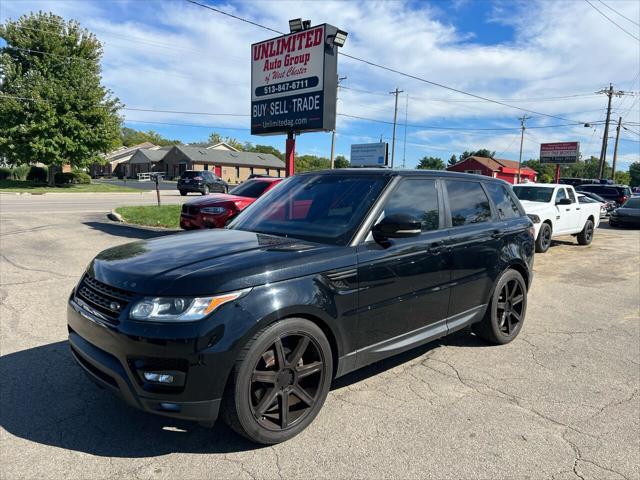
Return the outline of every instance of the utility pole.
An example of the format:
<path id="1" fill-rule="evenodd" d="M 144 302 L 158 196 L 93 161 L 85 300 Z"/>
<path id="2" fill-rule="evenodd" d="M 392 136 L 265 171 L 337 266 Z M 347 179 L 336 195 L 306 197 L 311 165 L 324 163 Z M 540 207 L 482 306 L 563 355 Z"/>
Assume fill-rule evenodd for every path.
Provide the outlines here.
<path id="1" fill-rule="evenodd" d="M 601 180 L 604 176 L 604 166 L 605 168 L 608 140 L 609 126 L 611 111 L 611 107 L 612 97 L 616 96 L 621 97 L 626 94 L 632 94 L 632 92 L 614 91 L 612 83 L 610 83 L 609 89 L 603 89 L 595 93 L 602 94 L 607 95 L 608 99 L 607 113 L 601 150 L 599 168 L 598 176 Z"/>
<path id="2" fill-rule="evenodd" d="M 533 117 L 528 117 L 524 115 L 519 119 L 521 124 L 521 135 L 520 148 L 518 164 L 517 180 L 517 184 L 520 184 L 521 178 L 521 167 L 523 147 L 524 132 L 526 128 L 525 125 L 526 120 L 531 118 Z"/>
<path id="3" fill-rule="evenodd" d="M 403 154 L 402 169 L 406 168 L 406 145 L 407 131 L 408 115 L 408 111 L 409 97 L 410 96 L 406 95 L 405 116 L 404 136 L 403 149 Z"/>
<path id="4" fill-rule="evenodd" d="M 331 148 L 330 159 L 330 168 L 334 170 L 334 159 L 335 137 L 336 129 L 335 126 L 332 132 Z M 338 77 L 337 81 L 336 98 L 336 109 L 337 111 L 338 92 L 339 86 L 341 81 L 346 79 L 348 77 Z"/>
<path id="5" fill-rule="evenodd" d="M 395 91 L 388 93 L 395 95 L 395 101 L 394 116 L 393 125 L 392 148 L 391 163 L 390 167 L 393 168 L 394 164 L 395 149 L 396 131 L 397 118 L 398 100 L 398 95 L 403 92 L 396 87 Z"/>
<path id="6" fill-rule="evenodd" d="M 620 115 L 616 131 L 616 138 L 615 142 L 613 160 L 612 165 L 611 180 L 615 182 L 615 174 L 616 164 L 618 149 L 618 145 L 621 127 L 621 124 L 622 118 Z"/>

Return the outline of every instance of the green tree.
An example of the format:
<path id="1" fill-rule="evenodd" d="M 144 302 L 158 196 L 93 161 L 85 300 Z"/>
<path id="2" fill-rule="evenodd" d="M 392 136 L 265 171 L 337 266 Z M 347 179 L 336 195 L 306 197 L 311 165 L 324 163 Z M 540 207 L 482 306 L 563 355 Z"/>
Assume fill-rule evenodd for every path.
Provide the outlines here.
<path id="1" fill-rule="evenodd" d="M 49 166 L 49 183 L 53 185 L 55 168 L 69 163 L 75 169 L 105 160 L 100 155 L 119 145 L 121 118 L 116 114 L 121 105 L 111 92 L 101 85 L 100 64 L 102 46 L 96 37 L 74 20 L 68 21 L 54 14 L 41 12 L 22 16 L 16 21 L 9 20 L 0 27 L 0 36 L 7 42 L 0 50 L 1 94 L 6 96 L 0 100 L 0 157 L 5 157 L 10 164 L 41 162 Z"/>
<path id="2" fill-rule="evenodd" d="M 555 178 L 555 166 L 551 164 L 543 163 L 536 159 L 531 159 L 526 161 L 522 162 L 522 165 L 531 168 L 537 172 L 537 181 L 540 183 L 552 183 Z"/>
<path id="3" fill-rule="evenodd" d="M 281 151 L 274 147 L 269 145 L 254 145 L 250 142 L 246 142 L 243 146 L 242 150 L 248 152 L 271 154 L 284 161 L 284 155 Z"/>
<path id="4" fill-rule="evenodd" d="M 445 169 L 445 165 L 442 159 L 438 157 L 426 157 L 426 156 L 420 159 L 419 163 L 416 168 L 418 169 L 422 169 L 441 170 Z"/>
<path id="5" fill-rule="evenodd" d="M 485 148 L 474 151 L 466 151 L 466 150 L 460 155 L 459 160 L 460 161 L 464 160 L 469 157 L 472 156 L 478 156 L 482 157 L 493 158 L 495 155 L 495 151 L 491 151 Z"/>
<path id="6" fill-rule="evenodd" d="M 630 179 L 628 184 L 633 187 L 640 186 L 640 162 L 636 161 L 631 164 L 628 171 Z"/>
<path id="7" fill-rule="evenodd" d="M 123 127 L 121 131 L 121 139 L 122 145 L 127 147 L 137 145 L 146 142 L 150 142 L 160 146 L 167 146 L 183 143 L 178 140 L 171 140 L 164 137 L 158 133 L 152 130 L 145 132 L 126 127 Z"/>
<path id="8" fill-rule="evenodd" d="M 457 162 L 458 164 L 458 159 L 456 155 L 454 154 L 453 154 L 448 161 L 448 165 L 449 167 L 454 166 Z"/>
<path id="9" fill-rule="evenodd" d="M 337 155 L 334 159 L 334 166 L 336 169 L 343 168 L 347 168 L 350 166 L 350 162 L 347 160 L 345 156 L 341 155 Z"/>
<path id="10" fill-rule="evenodd" d="M 236 149 L 242 152 L 243 148 L 242 143 L 236 139 L 228 136 L 224 138 L 219 134 L 215 132 L 209 135 L 208 142 L 210 144 L 217 144 L 223 142 Z"/>
<path id="11" fill-rule="evenodd" d="M 627 172 L 623 171 L 618 171 L 615 173 L 615 177 L 614 179 L 615 183 L 625 185 L 629 185 L 630 183 L 630 174 L 627 170 Z"/>

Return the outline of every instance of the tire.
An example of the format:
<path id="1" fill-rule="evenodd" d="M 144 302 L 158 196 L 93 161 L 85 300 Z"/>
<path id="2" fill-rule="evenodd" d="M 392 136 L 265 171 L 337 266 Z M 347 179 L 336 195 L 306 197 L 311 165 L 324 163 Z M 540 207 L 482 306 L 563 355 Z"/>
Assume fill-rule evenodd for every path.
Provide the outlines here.
<path id="1" fill-rule="evenodd" d="M 202 192 L 201 191 L 202 195 L 208 195 L 210 193 L 209 186 L 207 185 L 205 185 Z"/>
<path id="2" fill-rule="evenodd" d="M 473 325 L 473 330 L 478 336 L 491 343 L 500 345 L 509 343 L 516 338 L 522 327 L 526 316 L 527 296 L 526 284 L 521 274 L 517 270 L 507 269 L 500 277 L 497 282 L 486 312 L 482 321 Z"/>
<path id="3" fill-rule="evenodd" d="M 551 240 L 552 230 L 551 226 L 547 223 L 542 223 L 539 231 L 538 236 L 535 242 L 535 253 L 542 253 L 546 252 L 549 248 L 551 244 Z"/>
<path id="4" fill-rule="evenodd" d="M 222 405 L 222 419 L 236 432 L 256 443 L 268 445 L 280 443 L 293 437 L 306 428 L 314 419 L 324 403 L 330 387 L 333 371 L 333 359 L 329 342 L 320 328 L 310 321 L 298 318 L 288 318 L 270 325 L 256 333 L 247 343 L 239 355 L 232 370 L 225 392 Z"/>
<path id="5" fill-rule="evenodd" d="M 180 195 L 182 196 L 186 196 L 187 194 L 187 192 L 183 190 L 180 190 Z"/>
<path id="6" fill-rule="evenodd" d="M 582 231 L 577 235 L 577 240 L 579 245 L 588 245 L 592 242 L 594 231 L 594 225 L 591 220 L 587 220 L 584 226 Z"/>

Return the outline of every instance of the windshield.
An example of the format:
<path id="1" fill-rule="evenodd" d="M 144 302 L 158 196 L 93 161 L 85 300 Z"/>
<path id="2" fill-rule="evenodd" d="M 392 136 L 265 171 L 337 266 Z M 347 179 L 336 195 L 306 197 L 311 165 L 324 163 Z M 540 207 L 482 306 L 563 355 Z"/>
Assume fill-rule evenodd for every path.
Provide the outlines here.
<path id="1" fill-rule="evenodd" d="M 541 187 L 521 186 L 514 186 L 513 190 L 519 200 L 524 200 L 536 202 L 541 202 L 545 203 L 550 202 L 553 194 L 554 188 Z"/>
<path id="2" fill-rule="evenodd" d="M 390 177 L 381 175 L 325 174 L 307 174 L 289 178 L 269 194 L 259 199 L 239 215 L 229 228 L 307 240 L 336 245 L 347 245 Z"/>
<path id="3" fill-rule="evenodd" d="M 628 199 L 623 205 L 624 208 L 627 208 L 640 209 L 640 197 L 635 197 Z"/>
<path id="4" fill-rule="evenodd" d="M 273 183 L 271 182 L 255 180 L 249 180 L 231 190 L 229 193 L 234 195 L 253 198 L 257 198 L 262 195 L 267 188 Z"/>

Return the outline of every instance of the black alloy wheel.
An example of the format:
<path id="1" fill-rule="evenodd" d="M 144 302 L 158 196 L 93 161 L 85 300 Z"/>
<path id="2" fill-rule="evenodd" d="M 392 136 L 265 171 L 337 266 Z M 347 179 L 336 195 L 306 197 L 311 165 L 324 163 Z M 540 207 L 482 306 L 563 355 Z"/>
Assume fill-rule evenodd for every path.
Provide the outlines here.
<path id="1" fill-rule="evenodd" d="M 210 191 L 208 185 L 205 185 L 202 192 L 202 195 L 208 195 Z"/>
<path id="2" fill-rule="evenodd" d="M 594 228 L 595 228 L 593 223 L 591 220 L 587 220 L 583 229 L 577 236 L 578 243 L 581 245 L 588 245 L 593 241 Z"/>
<path id="3" fill-rule="evenodd" d="M 302 333 L 278 338 L 261 356 L 252 374 L 249 392 L 252 412 L 257 421 L 265 428 L 276 431 L 284 430 L 296 424 L 312 411 L 320 391 L 324 373 L 322 357 L 317 344 L 307 334 Z"/>
<path id="4" fill-rule="evenodd" d="M 535 249 L 537 253 L 544 253 L 549 249 L 551 245 L 552 229 L 550 225 L 546 223 L 542 223 L 538 236 L 535 243 Z"/>
<path id="5" fill-rule="evenodd" d="M 505 344 L 514 340 L 522 328 L 525 318 L 527 302 L 527 291 L 526 284 L 521 274 L 513 269 L 508 269 L 501 275 L 496 284 L 484 317 L 480 322 L 473 325 L 473 331 L 488 342 L 496 344 Z"/>
<path id="6" fill-rule="evenodd" d="M 518 327 L 523 315 L 523 311 L 525 294 L 522 287 L 516 278 L 505 283 L 501 290 L 496 306 L 497 310 L 497 315 L 499 319 L 498 326 L 499 330 L 509 337 Z"/>
<path id="7" fill-rule="evenodd" d="M 239 355 L 229 379 L 222 406 L 222 417 L 235 431 L 257 443 L 274 444 L 288 440 L 302 431 L 311 423 L 323 405 L 329 390 L 333 372 L 333 359 L 330 345 L 322 330 L 311 321 L 298 318 L 288 318 L 270 325 L 256 333 L 247 343 Z"/>

